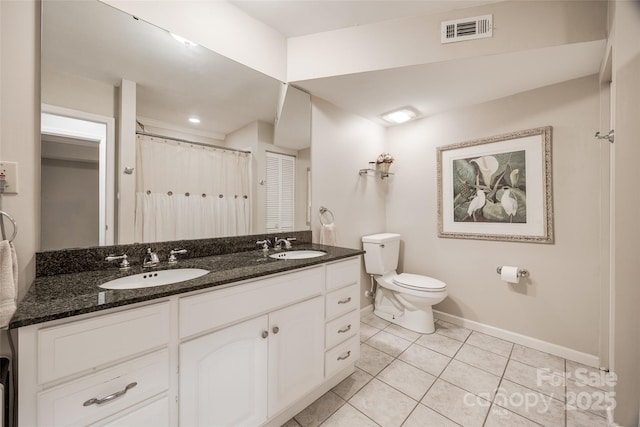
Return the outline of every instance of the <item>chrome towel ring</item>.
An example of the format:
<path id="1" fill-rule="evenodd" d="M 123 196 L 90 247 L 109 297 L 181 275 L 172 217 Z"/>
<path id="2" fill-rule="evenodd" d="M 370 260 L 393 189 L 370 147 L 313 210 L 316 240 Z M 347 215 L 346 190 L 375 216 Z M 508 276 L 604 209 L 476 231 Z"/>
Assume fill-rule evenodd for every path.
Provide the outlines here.
<path id="1" fill-rule="evenodd" d="M 320 213 L 319 218 L 321 224 L 324 225 L 328 225 L 334 223 L 334 215 L 331 210 L 323 206 L 321 206 L 319 210 Z M 327 222 L 323 221 L 323 215 L 328 214 L 329 217 L 330 215 L 330 221 Z"/>
<path id="2" fill-rule="evenodd" d="M 8 240 L 9 242 L 13 242 L 13 241 L 17 234 L 17 224 L 13 217 L 6 212 L 0 210 L 0 224 L 2 232 L 2 238 L 6 240 L 6 238 L 2 216 L 6 216 L 11 222 L 13 226 L 13 232 L 11 236 Z"/>

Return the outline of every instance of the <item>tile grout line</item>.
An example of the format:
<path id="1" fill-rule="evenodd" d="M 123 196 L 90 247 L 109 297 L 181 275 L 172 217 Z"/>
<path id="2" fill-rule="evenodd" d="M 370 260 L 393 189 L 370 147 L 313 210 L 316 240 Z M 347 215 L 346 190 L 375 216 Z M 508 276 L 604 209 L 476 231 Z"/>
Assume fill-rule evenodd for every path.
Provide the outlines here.
<path id="1" fill-rule="evenodd" d="M 456 351 L 453 356 L 449 356 L 434 349 L 423 346 L 416 341 L 420 339 L 418 337 L 413 343 L 425 348 L 443 355 L 450 358 L 449 362 L 445 366 L 440 373 L 436 378 L 432 384 L 423 395 L 421 399 L 417 402 L 420 404 L 422 400 L 433 386 L 438 379 L 451 385 L 467 392 L 475 395 L 476 394 L 459 386 L 450 382 L 443 378 L 441 376 L 454 359 L 460 363 L 462 363 L 473 368 L 478 369 L 489 374 L 494 375 L 493 373 L 477 367 L 460 360 L 454 358 L 459 352 L 465 344 L 477 349 L 483 350 L 498 356 L 503 357 L 502 355 L 480 347 L 475 346 L 467 342 L 471 336 L 474 330 L 470 330 L 472 331 L 467 336 L 464 341 L 460 341 L 456 339 L 443 334 L 438 335 L 455 340 L 463 344 Z M 515 347 L 515 343 L 509 342 L 510 341 L 500 340 L 511 344 L 511 349 L 508 357 L 506 357 L 507 362 L 501 374 L 496 393 L 490 402 L 490 406 L 489 410 L 485 416 L 483 423 L 484 426 L 490 414 L 491 409 L 494 405 L 500 407 L 502 406 L 495 404 L 495 399 L 497 395 L 497 390 L 499 390 L 501 383 L 502 385 L 508 364 L 511 360 Z M 516 382 L 515 384 L 538 393 L 546 395 L 546 394 L 518 383 Z M 535 424 L 541 425 L 535 421 L 521 415 L 516 414 L 531 422 Z M 445 418 L 450 419 L 433 408 L 427 407 Z M 535 366 L 520 362 L 528 366 L 535 367 Z M 566 361 L 564 358 L 563 361 L 566 365 Z M 495 338 L 490 335 L 486 334 L 485 335 Z M 506 407 L 502 409 L 508 410 Z M 401 354 L 407 350 L 405 349 Z M 512 360 L 519 362 L 515 359 Z M 437 330 L 433 333 L 437 333 Z M 422 369 L 415 367 L 418 369 L 422 370 Z M 566 420 L 566 414 L 565 416 L 565 422 Z M 396 359 L 400 357 L 398 356 Z M 383 382 L 385 381 L 379 380 Z M 403 394 L 400 390 L 398 390 Z M 408 417 L 404 419 L 406 420 Z M 456 421 L 450 420 L 454 422 Z M 566 421 L 565 424 L 566 427 Z"/>
<path id="2" fill-rule="evenodd" d="M 359 342 L 368 346 L 372 349 L 392 359 L 373 375 L 366 371 L 358 368 L 371 377 L 359 387 L 349 399 L 344 399 L 332 389 L 330 391 L 339 398 L 341 403 L 339 407 L 324 418 L 320 425 L 324 425 L 326 421 L 346 405 L 347 405 L 378 426 L 377 422 L 349 402 L 352 398 L 375 379 L 411 400 L 416 402 L 413 408 L 402 421 L 402 425 L 412 416 L 427 394 L 431 391 L 434 384 L 439 380 L 470 393 L 475 394 L 444 379 L 442 375 L 450 366 L 453 360 L 492 375 L 496 375 L 486 370 L 457 359 L 456 358 L 464 346 L 468 345 L 473 348 L 504 358 L 503 354 L 494 352 L 488 349 L 471 344 L 469 340 L 474 332 L 510 344 L 511 348 L 507 357 L 505 366 L 500 376 L 497 388 L 488 411 L 485 415 L 482 425 L 485 425 L 494 407 L 503 408 L 496 403 L 497 392 L 505 380 L 506 370 L 511 360 L 537 369 L 536 365 L 512 358 L 514 354 L 516 344 L 472 329 L 463 341 L 441 333 L 437 330 L 433 332 L 443 338 L 456 341 L 461 344 L 451 356 L 440 351 L 424 345 L 418 342 L 423 336 L 429 336 L 434 334 L 423 334 L 414 332 L 417 336 L 395 332 L 389 329 L 396 324 L 382 319 L 378 319 L 386 324 L 381 327 L 370 324 L 360 318 L 361 322 L 376 331 L 365 340 Z M 417 400 L 378 377 L 387 368 L 396 361 L 398 361 L 434 377 L 433 381 L 422 395 Z M 448 358 L 447 362 L 437 376 L 399 358 L 414 344 Z M 397 355 L 391 354 L 368 343 L 373 337 L 383 331 L 408 343 L 407 347 L 400 351 Z M 568 423 L 568 416 L 566 396 L 568 385 L 565 379 L 564 386 L 565 400 L 560 402 L 564 404 L 564 425 Z M 431 407 L 423 405 L 431 411 L 456 424 L 453 420 Z M 528 387 L 518 382 L 513 382 L 519 386 L 545 396 L 546 393 Z M 563 365 L 563 374 L 566 380 L 567 366 L 567 359 L 561 357 Z M 537 425 L 539 424 L 525 416 L 515 413 L 524 419 Z M 294 416 L 293 420 L 297 425 L 301 425 Z M 436 325 L 441 324 L 441 319 L 437 319 Z M 458 325 L 452 324 L 454 326 L 469 330 Z M 545 354 L 550 354 L 545 352 L 539 352 Z"/>
<path id="3" fill-rule="evenodd" d="M 497 405 L 495 402 L 498 390 L 500 390 L 500 387 L 504 379 L 504 376 L 506 372 L 507 367 L 513 353 L 515 347 L 514 343 L 510 343 L 512 344 L 511 349 L 507 358 L 507 361 L 500 377 L 496 391 L 491 402 L 491 407 L 490 405 L 489 410 L 486 415 L 482 425 L 484 426 L 486 423 L 493 407 L 496 406 L 500 407 L 500 405 Z M 528 420 L 530 419 L 526 418 L 524 418 Z M 502 408 L 505 409 L 507 408 Z"/>
<path id="4" fill-rule="evenodd" d="M 347 400 L 345 400 L 346 404 L 350 406 L 359 413 L 366 417 L 366 418 L 370 420 L 375 424 L 379 426 L 380 424 L 377 423 L 377 422 L 354 406 L 350 404 L 349 400 L 354 397 L 354 396 L 374 379 L 377 378 L 377 374 L 376 376 L 372 376 L 368 381 L 359 388 L 357 392 L 356 392 Z M 362 371 L 365 372 L 367 371 Z"/>
<path id="5" fill-rule="evenodd" d="M 347 404 L 347 401 L 340 396 L 335 393 L 332 389 L 327 392 L 328 393 L 332 393 L 336 395 L 342 402 L 342 404 L 336 409 L 327 416 L 319 425 L 320 426 L 323 424 L 337 412 L 346 404 Z"/>
<path id="6" fill-rule="evenodd" d="M 364 323 L 378 330 L 378 331 L 364 341 L 361 341 L 361 344 L 365 344 L 375 350 L 379 351 L 384 354 L 393 358 L 393 360 L 387 364 L 374 375 L 361 387 L 358 390 L 349 400 L 375 379 L 390 387 L 395 390 L 407 397 L 413 400 L 413 398 L 395 387 L 378 378 L 378 375 L 391 365 L 394 361 L 398 360 L 399 356 L 405 352 L 416 340 L 421 337 L 418 337 L 411 341 L 392 333 L 393 332 L 386 332 L 392 335 L 410 342 L 410 345 L 396 356 L 390 354 L 367 343 L 368 341 L 380 332 L 384 331 L 393 324 L 390 322 L 386 321 L 388 324 L 384 326 L 384 328 L 380 329 L 375 326 L 369 324 L 365 322 Z M 408 416 L 403 419 L 402 425 L 420 403 L 420 401 L 417 401 L 416 404 Z M 355 407 L 353 408 L 366 417 L 371 420 L 376 424 L 380 425 L 357 408 Z M 347 399 L 347 405 L 349 402 Z"/>
<path id="7" fill-rule="evenodd" d="M 436 377 L 434 381 L 431 385 L 418 401 L 418 405 L 431 389 L 437 380 L 439 379 L 445 382 L 475 395 L 475 394 L 456 385 L 451 383 L 443 378 L 441 376 L 454 359 L 459 362 L 480 370 L 487 373 L 494 375 L 493 373 L 466 363 L 466 362 L 455 359 L 455 357 L 460 351 L 467 342 L 469 338 L 473 334 L 473 330 L 467 335 L 464 341 L 459 340 L 437 332 L 437 325 L 440 320 L 439 318 L 436 322 L 436 330 L 433 332 L 439 335 L 463 343 L 456 351 L 452 356 L 450 356 L 434 349 L 424 346 L 416 342 L 421 338 L 419 337 L 412 341 L 411 340 L 411 344 L 416 344 L 422 347 L 435 352 L 449 358 L 449 360 L 442 370 Z M 515 359 L 511 359 L 515 348 L 515 343 L 509 342 L 510 341 L 500 340 L 511 344 L 511 349 L 509 355 L 506 359 L 507 361 L 500 377 L 500 380 L 498 384 L 498 390 L 503 381 L 506 370 L 510 360 L 518 361 Z M 398 359 L 404 352 L 406 352 L 411 345 L 410 345 L 397 356 L 390 355 L 383 350 L 381 350 L 368 344 L 371 347 L 385 354 L 394 358 L 394 360 Z M 484 424 L 488 418 L 490 411 L 491 407 L 495 404 L 496 393 L 491 401 L 491 405 L 489 410 L 485 416 Z M 489 350 L 469 344 L 471 347 L 486 351 L 493 354 L 503 357 L 505 357 L 501 355 L 493 352 Z M 398 391 L 407 397 L 412 398 L 401 391 L 383 381 L 379 379 L 378 380 Z M 545 394 L 518 383 L 514 383 L 525 388 L 533 391 L 538 393 Z M 394 361 L 392 361 L 379 371 L 377 375 L 373 377 L 374 378 L 378 378 L 376 377 Z M 393 323 L 389 322 L 384 328 L 379 330 L 379 332 L 384 330 L 388 328 Z M 440 415 L 448 419 L 450 419 L 433 408 L 428 408 L 433 410 Z M 527 417 L 522 417 L 528 420 L 537 424 L 535 421 L 531 420 Z M 519 362 L 528 366 L 535 367 L 524 362 Z M 375 334 L 368 338 L 365 342 L 372 338 L 378 333 Z M 409 364 L 410 365 L 422 371 L 423 370 L 413 365 Z M 399 336 L 392 333 L 392 332 L 387 332 L 397 337 Z M 484 334 L 493 338 L 499 339 L 490 335 Z M 428 335 L 432 335 L 430 334 L 421 334 L 421 336 Z M 562 362 L 566 363 L 565 358 Z M 495 406 L 501 407 L 499 404 Z M 409 415 L 413 413 L 413 410 Z M 374 327 L 376 326 L 368 325 Z M 507 408 L 502 408 L 507 410 Z M 407 417 L 404 421 L 406 421 Z"/>
<path id="8" fill-rule="evenodd" d="M 424 370 L 404 361 L 398 358 L 407 351 L 411 346 L 410 345 L 406 348 L 400 353 L 396 356 L 391 355 L 387 353 L 368 344 L 367 345 L 389 356 L 393 357 L 393 360 L 384 367 L 374 376 L 366 383 L 369 384 L 373 379 L 377 379 L 381 382 L 399 392 L 410 399 L 415 400 L 402 391 L 380 379 L 377 378 L 379 374 L 396 360 L 400 360 L 400 362 L 405 363 L 412 367 L 428 374 L 435 378 L 432 383 L 418 400 L 416 400 L 416 404 L 412 410 L 403 420 L 401 425 L 405 423 L 410 416 L 421 403 L 422 399 L 426 396 L 438 379 L 440 379 L 440 376 L 449 365 L 453 359 L 453 356 L 449 356 L 432 349 L 423 346 L 417 343 L 420 338 L 425 335 L 432 335 L 430 334 L 420 334 L 415 340 L 411 341 L 411 344 L 417 344 L 421 347 L 437 353 L 449 358 L 448 362 L 437 376 L 425 371 Z M 445 415 L 439 412 L 433 408 L 423 405 L 424 406 L 456 424 L 456 423 Z M 457 340 L 455 341 L 461 342 L 463 345 L 471 334 L 471 332 L 465 339 L 465 341 L 461 341 Z M 390 323 L 384 327 L 386 328 L 379 330 L 381 331 L 386 329 L 393 324 L 389 322 Z M 378 333 L 376 333 L 367 339 L 364 343 L 370 339 Z M 454 355 L 455 356 L 459 350 L 463 346 L 461 346 Z M 365 387 L 364 386 L 360 388 L 360 390 Z M 441 380 L 450 383 L 443 379 Z M 398 337 L 397 335 L 393 334 L 394 336 Z M 441 334 L 440 334 L 442 336 L 446 336 Z M 391 332 L 387 332 L 391 334 Z"/>
<path id="9" fill-rule="evenodd" d="M 444 379 L 440 378 L 443 372 L 444 372 L 454 359 L 455 355 L 456 355 L 462 347 L 461 345 L 456 351 L 453 356 L 443 355 L 449 357 L 449 360 L 437 376 L 435 376 L 435 379 L 422 396 L 418 402 L 416 406 L 420 405 L 422 400 L 424 399 L 431 389 L 439 379 L 450 384 L 452 384 Z M 451 419 L 434 408 L 424 405 L 424 406 L 438 414 L 454 423 L 459 425 L 458 423 Z M 462 343 L 464 345 L 466 341 L 471 334 L 471 332 L 465 339 Z M 437 325 L 438 321 L 436 321 L 436 328 L 433 334 L 437 333 Z M 428 350 L 434 351 L 442 355 L 442 353 L 441 353 L 431 349 Z M 407 417 L 403 423 L 406 422 Z M 413 411 L 408 415 L 410 416 Z M 422 370 L 422 369 L 415 367 L 418 369 Z M 446 336 L 441 334 L 439 335 Z"/>
<path id="10" fill-rule="evenodd" d="M 428 336 L 433 334 L 420 334 L 413 338 L 407 338 L 407 334 L 403 336 L 388 329 L 394 324 L 385 320 L 386 325 L 381 328 L 360 320 L 365 324 L 378 331 L 360 343 L 367 345 L 373 349 L 392 358 L 392 360 L 383 367 L 364 384 L 357 390 L 359 391 L 367 385 L 375 378 L 379 381 L 397 391 L 410 399 L 414 399 L 402 391 L 380 379 L 377 376 L 397 360 L 428 374 L 434 376 L 426 371 L 402 360 L 400 358 L 407 350 L 415 344 L 419 346 L 449 358 L 449 360 L 431 384 L 417 401 L 415 406 L 404 419 L 403 424 L 408 420 L 418 407 L 437 381 L 441 380 L 456 387 L 461 388 L 441 377 L 454 359 L 459 362 L 492 375 L 496 375 L 493 373 L 455 358 L 465 345 L 481 350 L 506 359 L 506 363 L 504 368 L 501 373 L 497 388 L 488 411 L 484 418 L 483 425 L 486 423 L 493 408 L 501 408 L 503 407 L 496 403 L 497 391 L 506 379 L 505 378 L 506 370 L 512 360 L 523 364 L 533 368 L 537 368 L 535 365 L 512 358 L 514 354 L 516 344 L 490 335 L 479 332 L 478 333 L 501 341 L 510 344 L 511 348 L 507 357 L 500 353 L 497 353 L 482 347 L 477 346 L 468 342 L 473 333 L 478 331 L 471 330 L 463 341 L 435 331 L 438 335 L 445 338 L 454 340 L 462 344 L 451 356 L 442 352 L 426 346 L 418 342 L 423 336 Z M 382 330 L 398 338 L 406 341 L 410 344 L 397 355 L 390 354 L 385 351 L 373 346 L 367 342 Z M 564 424 L 567 425 L 568 417 L 566 397 L 567 384 L 565 380 L 564 385 L 565 400 L 561 401 L 558 399 L 554 399 L 564 404 Z M 546 395 L 544 392 L 530 388 L 518 382 L 514 382 L 519 386 L 539 394 Z M 565 358 L 561 358 L 563 366 L 563 374 L 566 379 L 567 361 Z M 348 404 L 369 419 L 375 423 L 372 419 L 351 405 L 348 400 L 341 399 Z M 524 419 L 537 425 L 539 424 L 525 416 L 515 413 Z M 430 407 L 425 405 L 426 407 L 449 420 L 451 419 Z M 473 394 L 473 393 L 462 388 L 461 389 Z M 539 353 L 548 354 L 545 351 Z M 593 414 L 601 418 L 598 414 Z M 502 409 L 508 410 L 506 407 Z"/>
<path id="11" fill-rule="evenodd" d="M 565 358 L 564 363 L 563 377 L 564 379 L 563 383 L 564 387 L 564 426 L 566 427 L 568 424 L 568 416 L 567 387 L 567 363 Z"/>
<path id="12" fill-rule="evenodd" d="M 396 356 L 391 355 L 394 359 L 375 375 L 369 382 L 375 379 L 394 389 L 395 390 L 413 400 L 415 400 L 402 391 L 398 389 L 392 385 L 387 383 L 381 379 L 378 379 L 378 375 L 381 373 L 394 362 L 399 359 L 400 355 L 404 354 L 413 344 L 416 344 L 416 341 L 423 335 L 421 334 L 411 342 L 410 340 L 410 345 L 401 352 Z M 401 426 L 403 425 L 419 405 L 421 400 L 428 391 L 433 385 L 433 382 L 427 389 L 421 398 L 416 401 L 416 404 L 406 417 L 402 421 Z M 405 363 L 415 368 L 420 369 L 408 363 L 401 360 L 399 361 Z M 393 324 L 389 323 L 383 330 L 385 330 Z M 398 336 L 391 332 L 387 332 L 396 336 Z M 388 355 L 382 350 L 378 350 L 380 351 Z"/>
<path id="13" fill-rule="evenodd" d="M 401 362 L 406 363 L 423 372 L 425 372 L 435 377 L 434 381 L 432 383 L 423 394 L 421 398 L 417 400 L 417 403 L 413 409 L 404 419 L 401 425 L 402 426 L 408 419 L 413 413 L 437 381 L 449 365 L 453 359 L 453 356 L 448 356 L 434 350 L 427 348 L 432 351 L 434 351 L 447 357 L 449 357 L 449 360 L 438 375 L 436 376 L 417 367 L 401 360 Z M 422 405 L 429 409 L 454 423 L 460 425 L 457 423 L 438 411 L 437 410 L 426 405 Z M 422 346 L 416 342 L 419 338 L 425 335 L 432 335 L 430 334 L 421 334 L 413 343 L 425 348 L 427 347 Z M 396 360 L 400 355 L 404 353 L 410 346 L 397 356 Z M 437 333 L 437 326 L 435 332 L 433 333 Z M 454 355 L 457 354 L 458 349 Z M 447 380 L 442 379 L 443 382 Z M 435 323 L 437 324 L 437 320 Z M 465 341 L 466 343 L 466 338 Z"/>
<path id="14" fill-rule="evenodd" d="M 534 389 L 528 386 L 515 381 L 516 380 L 505 379 L 504 377 L 508 363 L 503 373 L 500 384 L 505 380 L 512 382 L 517 385 L 523 388 L 531 391 L 551 398 L 559 402 L 562 402 L 565 407 L 564 422 L 565 420 L 564 426 L 566 427 L 566 400 L 563 402 L 548 394 L 539 390 Z M 512 360 L 519 363 L 538 369 L 540 369 L 533 365 L 520 361 L 516 359 L 512 359 L 513 352 L 515 348 L 515 342 L 508 359 L 508 362 Z M 542 425 L 526 416 L 517 413 L 515 414 L 537 425 Z M 504 408 L 498 404 L 495 405 L 506 410 L 511 411 L 507 408 Z M 566 367 L 566 359 L 563 359 L 563 363 Z M 492 405 L 495 404 L 495 396 L 492 403 Z M 550 353 L 543 352 L 542 353 L 548 354 Z"/>
<path id="15" fill-rule="evenodd" d="M 453 386 L 461 389 L 470 393 L 472 393 L 467 390 L 465 390 L 458 386 L 450 382 L 443 378 L 440 378 L 445 371 L 454 359 L 459 362 L 464 363 L 454 358 L 460 351 L 467 342 L 473 331 L 471 331 L 467 336 L 464 341 L 455 340 L 463 343 L 450 358 L 449 362 L 440 373 L 436 379 L 437 380 L 439 379 L 444 382 Z M 459 425 L 457 422 L 451 419 L 445 415 L 440 413 L 440 412 L 433 408 L 430 409 L 446 418 Z M 435 332 L 437 334 L 437 327 Z M 441 320 L 438 319 L 437 323 Z M 443 336 L 447 335 L 439 334 Z M 455 338 L 447 337 L 453 339 Z M 435 380 L 434 383 L 435 385 Z M 484 421 L 483 424 L 484 426 Z"/>
<path id="16" fill-rule="evenodd" d="M 452 386 L 457 387 L 463 390 L 462 388 L 442 378 L 440 378 L 441 376 L 445 371 L 454 359 L 460 362 L 459 360 L 455 359 L 455 357 L 460 351 L 467 342 L 472 333 L 473 332 L 470 332 L 462 343 L 462 345 L 456 351 L 453 356 L 450 357 L 449 363 L 445 366 L 436 379 L 436 380 L 441 379 L 442 381 L 452 385 Z M 430 409 L 446 418 L 459 425 L 459 424 L 445 415 L 440 413 L 440 412 L 433 408 L 430 408 Z M 436 329 L 435 333 L 437 333 L 437 326 Z M 438 323 L 440 319 L 436 322 L 436 324 Z M 464 390 L 470 393 L 472 393 L 466 390 Z M 447 337 L 453 339 L 455 338 Z M 435 385 L 435 380 L 434 383 Z M 426 397 L 426 392 L 425 395 Z M 484 426 L 484 421 L 483 424 Z"/>

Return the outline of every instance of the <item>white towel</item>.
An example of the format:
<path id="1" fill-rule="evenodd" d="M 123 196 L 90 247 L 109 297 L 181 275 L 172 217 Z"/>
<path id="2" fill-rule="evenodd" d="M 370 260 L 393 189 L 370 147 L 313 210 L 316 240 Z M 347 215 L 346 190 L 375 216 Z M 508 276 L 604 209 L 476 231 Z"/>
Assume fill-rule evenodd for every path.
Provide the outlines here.
<path id="1" fill-rule="evenodd" d="M 334 222 L 329 224 L 321 224 L 319 244 L 328 245 L 336 245 L 336 239 L 337 241 L 336 234 L 335 226 Z"/>
<path id="2" fill-rule="evenodd" d="M 18 280 L 18 269 L 16 252 L 13 244 L 5 240 L 0 241 L 0 328 L 4 328 L 8 326 L 10 320 L 16 309 L 16 304 Z"/>

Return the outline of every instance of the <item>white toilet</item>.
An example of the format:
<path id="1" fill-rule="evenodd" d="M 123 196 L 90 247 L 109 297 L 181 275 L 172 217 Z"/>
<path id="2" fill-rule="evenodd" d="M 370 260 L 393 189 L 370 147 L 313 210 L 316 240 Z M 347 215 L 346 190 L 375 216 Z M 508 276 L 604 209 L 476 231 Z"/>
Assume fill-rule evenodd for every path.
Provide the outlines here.
<path id="1" fill-rule="evenodd" d="M 368 236 L 363 236 L 362 240 L 365 253 L 364 257 L 366 272 L 374 276 L 378 286 L 375 293 L 374 314 L 390 322 L 420 333 L 433 333 L 435 329 L 432 306 L 444 300 L 448 294 L 445 282 L 426 276 L 404 273 L 399 274 L 395 271 L 397 267 L 400 247 L 400 235 L 393 233 L 382 233 Z"/>

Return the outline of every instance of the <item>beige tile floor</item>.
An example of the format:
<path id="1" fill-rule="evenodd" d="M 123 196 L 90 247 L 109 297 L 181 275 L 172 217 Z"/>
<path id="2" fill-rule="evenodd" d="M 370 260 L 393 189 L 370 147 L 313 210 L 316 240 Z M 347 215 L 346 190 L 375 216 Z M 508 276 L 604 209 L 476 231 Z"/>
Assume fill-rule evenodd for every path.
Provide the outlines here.
<path id="1" fill-rule="evenodd" d="M 478 426 L 493 427 L 537 426 L 595 427 L 607 426 L 606 413 L 599 406 L 607 406 L 609 395 L 602 374 L 596 370 L 577 363 L 439 320 L 436 324 L 436 333 L 427 335 L 412 332 L 367 313 L 361 318 L 361 355 L 353 374 L 287 422 L 284 427 L 335 426 L 346 427 L 369 426 L 394 427 Z"/>

